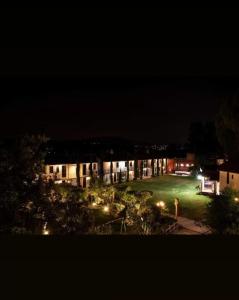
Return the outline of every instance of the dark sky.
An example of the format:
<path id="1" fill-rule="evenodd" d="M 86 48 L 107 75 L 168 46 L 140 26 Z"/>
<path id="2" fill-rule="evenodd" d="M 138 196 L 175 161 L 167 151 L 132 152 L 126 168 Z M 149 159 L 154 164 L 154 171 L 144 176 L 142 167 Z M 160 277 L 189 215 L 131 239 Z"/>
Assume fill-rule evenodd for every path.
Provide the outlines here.
<path id="1" fill-rule="evenodd" d="M 238 88 L 239 68 L 237 49 L 173 48 L 165 49 L 122 48 L 68 49 L 50 49 L 23 48 L 19 49 L 1 49 L 0 92 L 1 105 L 0 120 L 0 136 L 12 136 L 25 132 L 43 131 L 53 138 L 67 139 L 84 138 L 98 136 L 119 136 L 136 140 L 164 143 L 175 142 L 185 142 L 191 121 L 206 121 L 214 119 L 220 99 L 230 94 Z"/>

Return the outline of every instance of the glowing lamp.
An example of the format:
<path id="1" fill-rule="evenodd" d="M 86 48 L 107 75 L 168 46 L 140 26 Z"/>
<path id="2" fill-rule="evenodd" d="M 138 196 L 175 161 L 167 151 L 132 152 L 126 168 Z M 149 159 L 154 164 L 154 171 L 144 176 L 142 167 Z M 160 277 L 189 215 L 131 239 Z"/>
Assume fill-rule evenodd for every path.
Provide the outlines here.
<path id="1" fill-rule="evenodd" d="M 109 211 L 109 207 L 108 206 L 104 206 L 103 209 L 104 212 L 108 212 Z"/>
<path id="2" fill-rule="evenodd" d="M 235 197 L 234 199 L 237 203 L 239 200 L 239 198 L 237 197 Z"/>
<path id="3" fill-rule="evenodd" d="M 197 179 L 200 180 L 204 179 L 203 178 L 203 177 L 200 173 L 198 176 L 197 174 Z"/>
<path id="4" fill-rule="evenodd" d="M 97 206 L 97 204 L 98 203 L 94 202 L 93 201 L 92 206 L 96 207 L 94 206 Z"/>
<path id="5" fill-rule="evenodd" d="M 158 207 L 165 208 L 165 203 L 162 201 L 160 201 L 156 203 L 157 208 Z"/>

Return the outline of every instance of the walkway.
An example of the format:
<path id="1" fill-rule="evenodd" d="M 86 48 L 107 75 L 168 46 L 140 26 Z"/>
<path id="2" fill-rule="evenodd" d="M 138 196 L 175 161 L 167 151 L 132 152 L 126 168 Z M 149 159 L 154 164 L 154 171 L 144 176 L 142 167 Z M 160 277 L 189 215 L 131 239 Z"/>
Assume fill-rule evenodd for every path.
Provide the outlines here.
<path id="1" fill-rule="evenodd" d="M 178 217 L 177 221 L 180 227 L 182 227 L 182 230 L 180 230 L 180 229 L 172 233 L 175 234 L 197 234 L 195 235 L 202 234 L 210 234 L 211 232 L 209 228 L 205 226 L 194 220 L 189 219 L 184 217 Z"/>

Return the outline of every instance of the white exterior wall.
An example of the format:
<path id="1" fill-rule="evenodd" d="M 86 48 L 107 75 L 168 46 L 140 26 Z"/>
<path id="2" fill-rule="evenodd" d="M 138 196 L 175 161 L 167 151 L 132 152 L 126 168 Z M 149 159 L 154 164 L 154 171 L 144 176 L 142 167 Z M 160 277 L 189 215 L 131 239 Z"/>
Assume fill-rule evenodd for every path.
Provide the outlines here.
<path id="1" fill-rule="evenodd" d="M 56 179 L 60 181 L 63 180 L 70 182 L 76 186 L 76 178 L 77 180 L 76 172 L 77 164 L 55 164 L 53 165 L 45 165 L 45 174 L 48 179 L 55 179 L 57 168 L 59 168 L 59 172 Z M 122 176 L 126 179 L 127 175 L 127 171 L 126 162 L 128 161 L 113 161 L 113 181 L 118 182 L 120 170 L 121 170 Z M 88 187 L 90 182 L 90 169 L 89 171 L 90 162 L 80 163 L 80 183 L 82 187 L 86 182 L 86 187 Z M 110 161 L 106 162 L 103 162 L 104 176 L 104 181 L 106 184 L 110 184 Z M 147 176 L 142 176 L 147 178 L 152 175 L 151 164 L 151 159 L 146 159 L 148 160 L 144 160 L 145 164 L 144 170 L 145 174 L 147 169 Z M 134 160 L 129 160 L 129 179 L 130 181 L 134 179 Z M 92 168 L 95 175 L 98 177 L 99 167 L 97 162 L 92 162 Z M 66 177 L 62 177 L 62 166 L 66 166 Z M 83 165 L 86 165 L 86 173 L 87 174 L 83 175 Z M 155 158 L 155 175 L 157 171 L 157 161 Z M 50 166 L 53 166 L 53 173 L 50 173 Z M 161 159 L 159 159 L 159 166 L 161 166 Z M 94 163 L 96 167 L 94 170 Z M 164 159 L 164 163 L 167 161 Z M 117 165 L 118 162 L 118 167 Z"/>
<path id="2" fill-rule="evenodd" d="M 76 164 L 68 164 L 67 167 L 68 171 L 67 169 L 68 173 L 68 179 L 76 179 Z"/>
<path id="3" fill-rule="evenodd" d="M 229 184 L 227 182 L 227 174 L 228 172 L 224 171 L 220 171 L 220 180 L 219 178 L 220 184 L 220 191 L 222 191 L 227 187 L 234 189 L 239 191 L 239 174 L 237 173 L 229 172 Z"/>
<path id="4" fill-rule="evenodd" d="M 57 180 L 69 180 L 76 179 L 76 164 L 55 164 L 53 165 L 46 165 L 45 169 L 45 173 L 48 179 L 54 179 L 56 175 Z M 62 166 L 65 166 L 66 168 L 66 177 L 62 177 Z M 53 167 L 53 173 L 50 173 L 50 167 Z M 59 170 L 59 172 L 56 171 Z"/>

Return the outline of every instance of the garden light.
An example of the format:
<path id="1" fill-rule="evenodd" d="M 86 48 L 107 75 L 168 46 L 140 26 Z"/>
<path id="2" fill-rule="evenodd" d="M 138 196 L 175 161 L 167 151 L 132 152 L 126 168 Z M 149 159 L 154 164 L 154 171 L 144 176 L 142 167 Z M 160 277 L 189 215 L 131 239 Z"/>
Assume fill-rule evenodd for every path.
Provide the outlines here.
<path id="1" fill-rule="evenodd" d="M 162 201 L 160 201 L 156 203 L 157 208 L 158 207 L 165 208 L 165 203 Z"/>
<path id="2" fill-rule="evenodd" d="M 98 203 L 94 202 L 93 201 L 92 206 L 96 207 L 94 206 L 97 206 L 97 204 Z"/>
<path id="3" fill-rule="evenodd" d="M 235 202 L 238 202 L 239 200 L 239 198 L 237 197 L 234 198 Z"/>
<path id="4" fill-rule="evenodd" d="M 203 178 L 203 177 L 200 173 L 198 176 L 197 174 L 197 179 L 200 180 L 204 179 Z"/>
<path id="5" fill-rule="evenodd" d="M 109 207 L 108 206 L 104 206 L 103 209 L 104 212 L 108 212 L 109 211 Z"/>
<path id="6" fill-rule="evenodd" d="M 50 233 L 48 229 L 46 228 L 47 224 L 47 221 L 44 225 L 42 234 L 45 235 L 49 235 Z"/>
<path id="7" fill-rule="evenodd" d="M 45 229 L 43 231 L 43 235 L 49 235 L 49 230 Z"/>

